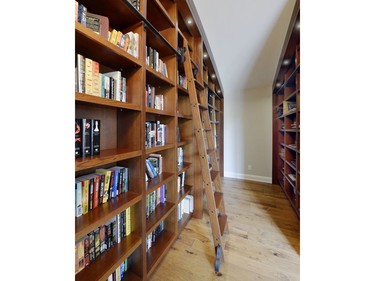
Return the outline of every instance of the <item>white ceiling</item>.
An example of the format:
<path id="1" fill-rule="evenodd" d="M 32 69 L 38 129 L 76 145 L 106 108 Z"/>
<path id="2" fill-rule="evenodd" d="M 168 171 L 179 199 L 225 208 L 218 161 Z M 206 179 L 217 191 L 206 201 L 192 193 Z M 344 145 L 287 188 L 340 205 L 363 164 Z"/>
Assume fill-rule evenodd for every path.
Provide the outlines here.
<path id="1" fill-rule="evenodd" d="M 249 89 L 259 88 L 272 85 L 278 62 L 290 19 L 293 11 L 295 0 L 238 0 L 234 1 L 222 0 L 192 0 L 193 4 L 196 8 L 216 64 L 224 91 L 224 97 L 235 95 Z"/>

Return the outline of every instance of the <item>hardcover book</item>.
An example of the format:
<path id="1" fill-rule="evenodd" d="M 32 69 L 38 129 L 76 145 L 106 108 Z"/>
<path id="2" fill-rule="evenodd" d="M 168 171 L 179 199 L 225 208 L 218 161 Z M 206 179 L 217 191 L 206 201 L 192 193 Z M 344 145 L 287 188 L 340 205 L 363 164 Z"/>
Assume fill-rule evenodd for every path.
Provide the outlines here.
<path id="1" fill-rule="evenodd" d="M 92 119 L 91 122 L 92 122 L 91 127 L 91 155 L 99 155 L 100 153 L 100 120 L 94 119 Z"/>
<path id="2" fill-rule="evenodd" d="M 82 118 L 82 128 L 81 126 L 82 132 L 82 155 L 83 157 L 92 155 L 91 154 L 91 120 L 92 119 Z"/>
<path id="3" fill-rule="evenodd" d="M 82 157 L 82 119 L 76 118 L 75 121 L 75 157 Z"/>
<path id="4" fill-rule="evenodd" d="M 108 40 L 109 25 L 109 21 L 108 17 L 96 14 L 90 13 L 88 11 L 87 16 L 87 17 L 94 18 L 99 21 L 100 29 L 99 34 L 107 40 Z"/>
<path id="5" fill-rule="evenodd" d="M 82 214 L 82 182 L 78 180 L 76 180 L 75 183 L 75 215 L 76 217 L 80 217 Z"/>

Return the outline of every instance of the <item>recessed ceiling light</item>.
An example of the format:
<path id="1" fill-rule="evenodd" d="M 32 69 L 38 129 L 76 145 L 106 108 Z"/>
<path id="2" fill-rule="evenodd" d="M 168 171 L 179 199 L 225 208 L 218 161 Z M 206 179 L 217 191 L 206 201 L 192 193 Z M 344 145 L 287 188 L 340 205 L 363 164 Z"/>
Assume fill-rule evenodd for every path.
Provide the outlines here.
<path id="1" fill-rule="evenodd" d="M 221 92 L 220 88 L 219 90 L 216 91 L 220 94 Z"/>
<path id="2" fill-rule="evenodd" d="M 216 76 L 217 75 L 213 74 L 212 73 L 211 78 L 215 79 L 213 78 L 216 78 Z"/>
<path id="3" fill-rule="evenodd" d="M 191 25 L 193 23 L 192 19 L 189 18 L 187 21 L 187 24 Z"/>
<path id="4" fill-rule="evenodd" d="M 276 82 L 276 87 L 280 87 L 281 85 L 281 83 L 279 81 L 277 84 Z"/>
<path id="5" fill-rule="evenodd" d="M 209 57 L 208 56 L 207 53 L 204 53 L 203 56 L 205 58 Z"/>
<path id="6" fill-rule="evenodd" d="M 290 61 L 289 59 L 286 59 L 283 61 L 283 65 L 287 65 L 291 62 Z"/>
<path id="7" fill-rule="evenodd" d="M 300 21 L 296 22 L 295 27 L 298 31 L 300 28 L 300 22 L 298 22 Z"/>

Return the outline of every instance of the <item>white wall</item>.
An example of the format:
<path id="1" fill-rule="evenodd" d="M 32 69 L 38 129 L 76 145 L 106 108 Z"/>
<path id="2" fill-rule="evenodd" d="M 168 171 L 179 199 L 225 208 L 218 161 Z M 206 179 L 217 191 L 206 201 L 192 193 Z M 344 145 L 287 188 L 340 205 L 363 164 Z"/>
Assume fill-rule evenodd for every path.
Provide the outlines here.
<path id="1" fill-rule="evenodd" d="M 236 99 L 225 98 L 224 115 L 224 176 L 257 181 L 271 183 L 272 179 L 272 94 L 271 85 L 266 87 L 246 90 L 240 93 L 235 94 Z M 248 165 L 252 165 L 252 170 L 248 171 Z"/>

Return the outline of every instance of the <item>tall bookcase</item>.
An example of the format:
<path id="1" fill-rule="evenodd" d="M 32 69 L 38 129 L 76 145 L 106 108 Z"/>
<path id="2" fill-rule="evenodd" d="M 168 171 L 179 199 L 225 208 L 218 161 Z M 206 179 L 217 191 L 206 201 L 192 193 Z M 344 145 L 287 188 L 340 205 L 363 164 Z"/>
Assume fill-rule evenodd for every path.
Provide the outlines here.
<path id="1" fill-rule="evenodd" d="M 88 12 L 107 17 L 109 21 L 109 31 L 116 29 L 124 34 L 131 31 L 139 34 L 138 57 L 133 56 L 100 35 L 78 22 L 75 23 L 75 53 L 98 63 L 100 72 L 120 71 L 122 76 L 126 78 L 126 102 L 115 100 L 78 91 L 75 92 L 75 119 L 83 118 L 100 120 L 100 154 L 76 158 L 75 163 L 75 172 L 76 178 L 94 173 L 99 169 L 108 169 L 115 166 L 128 167 L 128 190 L 91 209 L 87 213 L 75 218 L 75 242 L 78 242 L 123 212 L 128 212 L 131 231 L 117 243 L 99 254 L 74 276 L 76 280 L 107 280 L 126 260 L 127 266 L 125 276 L 126 280 L 148 280 L 164 256 L 192 216 L 202 217 L 203 201 L 202 182 L 194 133 L 194 129 L 188 92 L 183 82 L 184 72 L 180 53 L 184 38 L 188 40 L 193 62 L 196 69 L 195 84 L 202 97 L 201 103 L 217 112 L 216 119 L 211 119 L 217 133 L 217 147 L 222 162 L 223 148 L 223 95 L 218 76 L 213 66 L 213 59 L 207 51 L 208 42 L 205 42 L 198 27 L 194 23 L 197 19 L 192 13 L 186 0 L 140 0 L 138 8 L 133 6 L 131 1 L 115 0 L 101 0 L 93 1 L 83 0 L 78 2 L 86 7 Z M 146 124 L 158 122 L 166 126 L 165 143 L 157 145 L 147 145 Z M 146 180 L 146 159 L 155 154 L 162 155 L 162 172 L 154 178 Z M 168 75 L 164 75 L 145 62 L 149 48 L 155 49 L 166 66 Z M 155 206 L 152 214 L 147 211 L 149 198 L 162 188 L 166 190 L 166 201 Z M 147 104 L 147 87 L 153 87 L 155 95 L 163 96 L 163 109 L 157 109 Z M 194 212 L 180 214 L 181 204 L 187 198 L 194 198 Z M 178 152 L 183 150 L 183 161 L 178 165 Z M 217 97 L 213 103 L 208 103 L 210 93 Z M 153 238 L 152 247 L 148 246 L 150 234 Z M 208 73 L 216 75 L 216 79 L 206 77 Z M 178 187 L 183 176 L 184 180 L 184 187 Z"/>
<path id="2" fill-rule="evenodd" d="M 299 22 L 300 24 L 299 1 L 296 2 L 280 58 L 277 72 L 274 80 L 273 91 L 273 163 L 272 182 L 281 186 L 296 213 L 299 218 L 300 214 L 300 115 L 300 35 Z"/>

